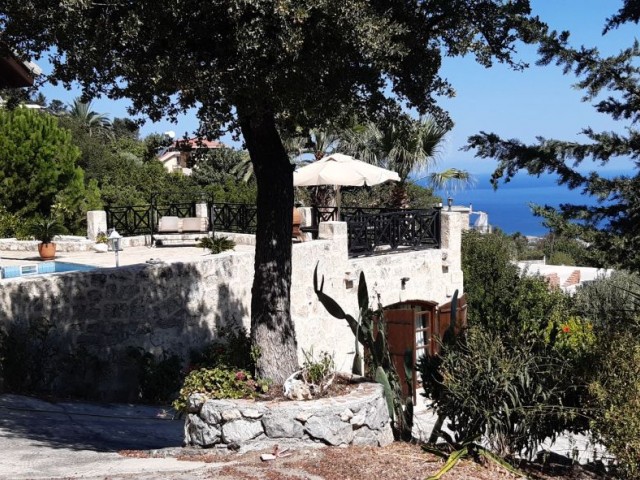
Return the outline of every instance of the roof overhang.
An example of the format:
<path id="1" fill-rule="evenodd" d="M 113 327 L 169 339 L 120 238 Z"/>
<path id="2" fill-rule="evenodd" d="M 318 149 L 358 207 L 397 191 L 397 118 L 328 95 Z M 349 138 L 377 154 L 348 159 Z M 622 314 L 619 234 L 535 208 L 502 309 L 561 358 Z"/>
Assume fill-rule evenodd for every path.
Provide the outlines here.
<path id="1" fill-rule="evenodd" d="M 17 88 L 33 86 L 35 76 L 39 75 L 42 71 L 37 65 L 31 62 L 23 62 L 10 53 L 0 56 L 0 88 Z"/>

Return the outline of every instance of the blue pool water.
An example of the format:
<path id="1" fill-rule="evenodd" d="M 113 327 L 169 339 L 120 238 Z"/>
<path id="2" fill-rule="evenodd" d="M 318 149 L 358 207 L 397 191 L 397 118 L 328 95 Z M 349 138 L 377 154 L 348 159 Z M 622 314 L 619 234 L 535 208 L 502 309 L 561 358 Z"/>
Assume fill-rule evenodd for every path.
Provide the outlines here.
<path id="1" fill-rule="evenodd" d="M 33 265 L 17 266 L 8 266 L 0 268 L 0 278 L 4 279 L 13 278 L 24 276 L 77 271 L 88 271 L 93 270 L 97 267 L 92 266 L 58 261 L 51 261 Z"/>

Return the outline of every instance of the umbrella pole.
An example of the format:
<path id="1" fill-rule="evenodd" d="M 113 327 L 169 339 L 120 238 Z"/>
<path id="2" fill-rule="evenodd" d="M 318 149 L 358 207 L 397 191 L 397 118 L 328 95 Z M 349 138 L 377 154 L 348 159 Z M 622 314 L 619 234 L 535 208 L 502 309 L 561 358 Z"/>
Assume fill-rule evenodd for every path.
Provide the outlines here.
<path id="1" fill-rule="evenodd" d="M 336 191 L 336 196 L 337 216 L 337 221 L 341 221 L 341 190 L 339 185 L 334 186 L 334 187 Z"/>

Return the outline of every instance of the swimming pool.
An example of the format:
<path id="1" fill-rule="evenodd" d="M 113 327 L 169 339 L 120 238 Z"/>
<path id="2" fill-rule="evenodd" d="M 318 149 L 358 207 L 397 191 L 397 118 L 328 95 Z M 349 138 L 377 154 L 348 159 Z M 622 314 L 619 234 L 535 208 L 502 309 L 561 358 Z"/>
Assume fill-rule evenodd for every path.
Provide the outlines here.
<path id="1" fill-rule="evenodd" d="M 32 265 L 12 266 L 8 266 L 0 268 L 0 278 L 4 279 L 15 278 L 23 276 L 40 275 L 44 274 L 70 272 L 77 271 L 90 271 L 96 269 L 97 267 L 89 265 L 85 265 L 66 262 L 54 261 L 50 261 Z"/>

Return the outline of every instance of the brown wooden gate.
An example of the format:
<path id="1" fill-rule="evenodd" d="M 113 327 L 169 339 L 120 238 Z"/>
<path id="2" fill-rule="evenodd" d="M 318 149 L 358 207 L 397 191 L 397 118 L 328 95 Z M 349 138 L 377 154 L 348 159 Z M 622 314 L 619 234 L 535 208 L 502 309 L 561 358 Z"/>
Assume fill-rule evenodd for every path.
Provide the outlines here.
<path id="1" fill-rule="evenodd" d="M 416 400 L 416 391 L 418 384 L 417 371 L 415 367 L 418 358 L 425 354 L 432 356 L 440 352 L 442 338 L 450 323 L 451 302 L 439 306 L 436 302 L 420 300 L 409 300 L 384 307 L 384 317 L 389 348 L 394 366 L 399 376 L 405 397 L 409 392 L 405 370 L 405 356 L 410 357 L 411 363 L 413 394 L 414 404 Z M 466 326 L 467 312 L 466 297 L 464 294 L 458 301 L 455 332 L 460 333 Z"/>

